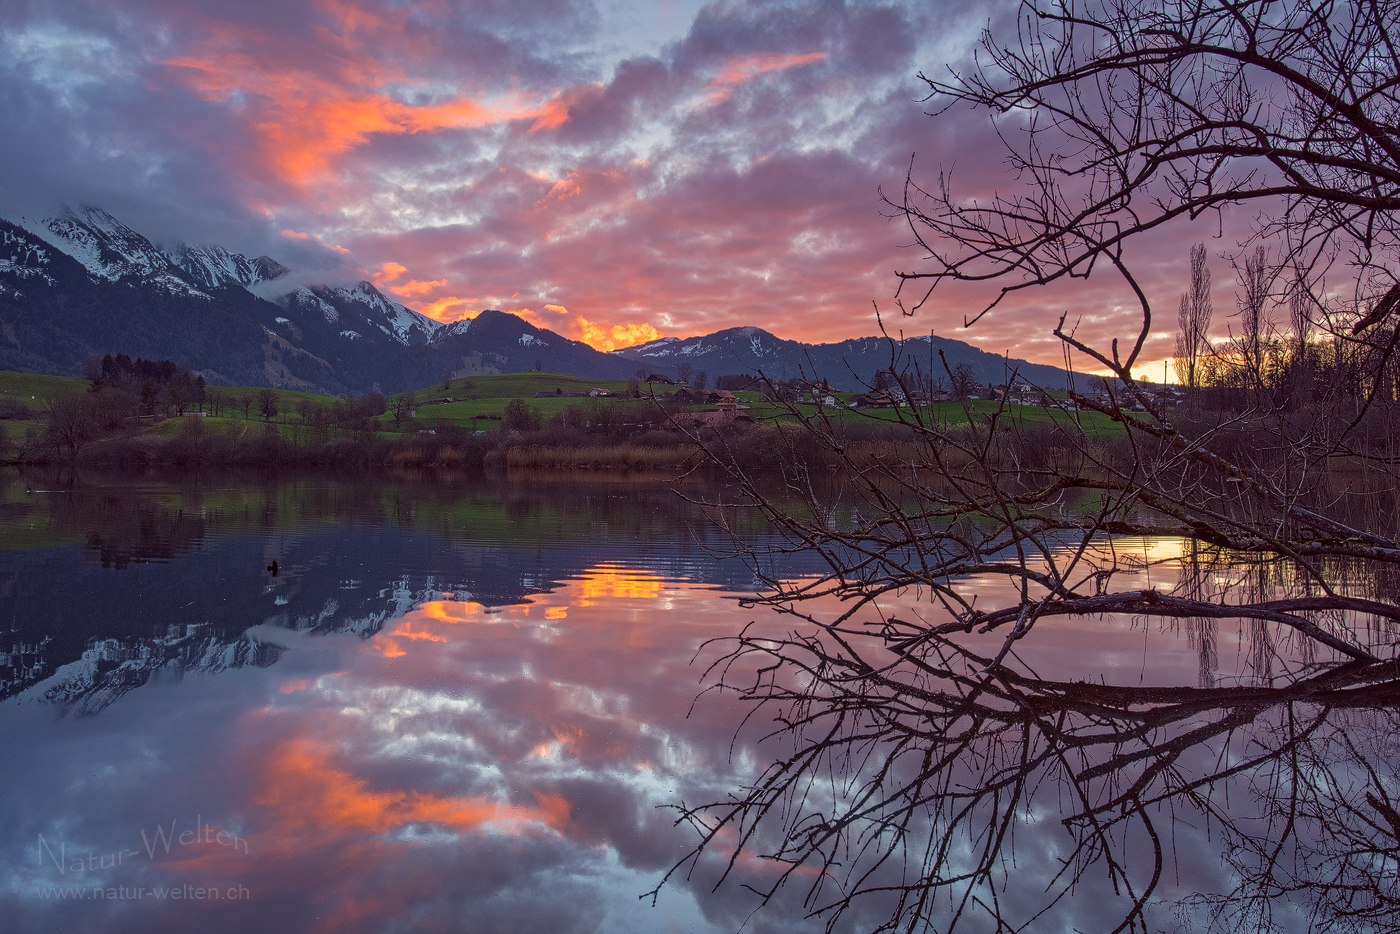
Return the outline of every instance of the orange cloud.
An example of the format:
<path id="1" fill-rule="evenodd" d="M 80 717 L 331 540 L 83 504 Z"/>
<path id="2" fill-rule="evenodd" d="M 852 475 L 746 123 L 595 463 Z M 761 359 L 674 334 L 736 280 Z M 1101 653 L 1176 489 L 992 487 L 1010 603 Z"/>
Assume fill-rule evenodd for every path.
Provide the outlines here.
<path id="1" fill-rule="evenodd" d="M 563 200 L 580 194 L 582 189 L 579 183 L 577 173 L 570 172 L 567 177 L 554 184 L 546 196 L 544 200 Z"/>
<path id="2" fill-rule="evenodd" d="M 325 751 L 304 740 L 295 741 L 277 750 L 266 768 L 262 791 L 256 803 L 270 809 L 277 817 L 277 830 L 291 842 L 312 832 L 321 839 L 330 831 L 382 834 L 420 823 L 434 824 L 462 831 L 491 826 L 498 829 L 517 832 L 533 825 L 562 831 L 570 821 L 570 803 L 555 795 L 536 793 L 537 807 L 517 806 L 481 797 L 446 797 L 414 791 L 372 791 L 367 782 L 336 766 Z M 270 840 L 261 839 L 268 849 L 281 849 Z"/>
<path id="3" fill-rule="evenodd" d="M 386 262 L 379 271 L 372 274 L 371 278 L 375 285 L 380 285 L 392 281 L 398 278 L 408 271 L 407 267 L 395 262 Z"/>
<path id="4" fill-rule="evenodd" d="M 568 122 L 571 118 L 571 108 L 576 104 L 586 99 L 600 97 L 604 92 L 604 86 L 598 83 L 566 89 L 540 107 L 540 114 L 531 128 L 531 133 L 555 128 Z"/>
<path id="5" fill-rule="evenodd" d="M 659 330 L 652 325 L 647 323 L 617 325 L 611 326 L 610 333 L 615 349 L 632 346 L 656 340 L 663 336 Z"/>
<path id="6" fill-rule="evenodd" d="M 707 102 L 716 103 L 729 99 L 734 88 L 760 74 L 806 65 L 823 59 L 827 56 L 822 51 L 802 54 L 765 53 L 732 59 L 724 63 L 719 73 L 704 89 Z"/>
<path id="7" fill-rule="evenodd" d="M 479 299 L 473 298 L 460 298 L 453 296 L 448 296 L 434 301 L 417 309 L 418 312 L 437 321 L 447 323 L 475 317 L 476 311 L 467 306 L 479 304 Z"/>
<path id="8" fill-rule="evenodd" d="M 428 281 L 415 279 L 402 284 L 390 287 L 390 292 L 403 297 L 409 297 L 426 294 L 446 285 L 449 280 L 445 279 Z"/>
<path id="9" fill-rule="evenodd" d="M 341 16 L 341 36 L 322 29 L 327 47 L 312 50 L 284 48 L 276 39 L 251 31 L 220 25 L 188 54 L 174 56 L 161 62 L 182 82 L 206 100 L 229 102 L 248 120 L 268 170 L 289 183 L 307 184 L 330 173 L 334 158 L 359 146 L 374 134 L 404 135 L 447 129 L 476 128 L 512 120 L 536 119 L 555 126 L 568 118 L 554 100 L 531 105 L 511 95 L 493 102 L 463 94 L 437 102 L 407 103 L 388 89 L 418 83 L 394 67 L 386 66 L 345 38 L 349 32 L 382 26 L 381 22 L 343 5 L 326 5 L 327 10 Z"/>
<path id="10" fill-rule="evenodd" d="M 579 606 L 593 606 L 600 600 L 654 600 L 660 593 L 665 580 L 652 572 L 617 566 L 602 566 L 584 571 L 578 578 Z"/>
<path id="11" fill-rule="evenodd" d="M 598 351 L 607 352 L 658 339 L 663 335 L 650 323 L 630 323 L 608 326 L 598 324 L 559 305 L 547 304 L 539 314 L 528 308 L 513 309 L 514 313 L 540 327 L 546 327 L 572 339 L 585 342 Z"/>
<path id="12" fill-rule="evenodd" d="M 541 109 L 541 113 L 531 128 L 532 132 L 554 128 L 567 122 L 569 118 L 569 112 L 568 103 L 557 96 L 556 98 L 547 102 Z"/>
<path id="13" fill-rule="evenodd" d="M 447 284 L 448 279 L 432 280 L 423 280 L 413 279 L 397 285 L 388 285 L 409 272 L 408 267 L 396 262 L 385 262 L 380 270 L 371 274 L 371 282 L 401 297 L 410 297 L 427 294 Z"/>

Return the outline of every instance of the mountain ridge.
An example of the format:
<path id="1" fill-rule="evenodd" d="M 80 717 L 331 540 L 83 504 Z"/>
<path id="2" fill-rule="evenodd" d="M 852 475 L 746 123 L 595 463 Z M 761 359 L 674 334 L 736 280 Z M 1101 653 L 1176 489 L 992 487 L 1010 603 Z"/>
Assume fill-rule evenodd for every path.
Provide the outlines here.
<path id="1" fill-rule="evenodd" d="M 738 372 L 761 372 L 770 379 L 823 378 L 835 389 L 858 392 L 869 388 L 877 371 L 884 370 L 919 373 L 934 381 L 951 379 L 949 371 L 962 363 L 970 366 L 977 381 L 992 386 L 1019 378 L 1043 387 L 1062 387 L 1070 375 L 1063 369 L 986 352 L 965 342 L 930 334 L 901 338 L 871 336 L 815 345 L 785 339 L 756 326 L 740 326 L 690 338 L 668 337 L 612 352 L 616 356 L 672 370 L 685 363 L 695 370 L 704 369 L 709 377 Z"/>
<path id="2" fill-rule="evenodd" d="M 217 245 L 160 247 L 98 207 L 82 206 L 45 219 L 0 220 L 0 368 L 77 376 L 89 355 L 113 352 L 173 360 L 202 374 L 208 382 L 316 390 L 333 394 L 418 388 L 446 378 L 537 369 L 596 379 L 626 379 L 642 368 L 676 377 L 683 365 L 712 374 L 761 373 L 776 380 L 804 376 L 826 379 L 834 388 L 857 391 L 869 386 L 878 370 L 912 368 L 936 380 L 958 364 L 970 365 L 979 383 L 1004 383 L 1012 372 L 1040 385 L 1062 385 L 1068 375 L 1059 368 L 999 357 L 957 340 L 930 335 L 902 340 L 871 336 L 823 345 L 786 340 L 753 325 L 687 338 L 667 337 L 607 354 L 503 311 L 489 309 L 451 324 L 440 323 L 383 295 L 368 279 L 347 285 L 299 285 L 272 299 L 263 296 L 292 270 L 267 255 L 251 258 Z"/>

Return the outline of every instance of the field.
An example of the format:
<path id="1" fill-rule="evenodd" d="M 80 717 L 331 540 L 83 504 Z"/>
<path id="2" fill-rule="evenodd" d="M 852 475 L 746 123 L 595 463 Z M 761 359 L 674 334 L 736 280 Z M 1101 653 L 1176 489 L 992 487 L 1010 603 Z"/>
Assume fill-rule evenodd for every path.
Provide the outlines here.
<path id="1" fill-rule="evenodd" d="M 63 392 L 86 389 L 89 381 L 78 377 L 65 377 L 13 372 L 0 372 L 0 397 L 11 397 L 19 399 L 32 407 L 37 407 Z"/>
<path id="2" fill-rule="evenodd" d="M 388 411 L 377 417 L 377 434 L 383 438 L 408 437 L 453 426 L 474 433 L 499 431 L 508 404 L 520 398 L 545 422 L 571 406 L 615 406 L 629 402 L 629 382 L 624 380 L 590 380 L 566 375 L 533 372 L 459 378 L 412 392 L 416 418 L 393 419 L 396 402 L 407 401 L 408 393 L 387 397 Z M 835 425 L 853 426 L 917 420 L 955 425 L 968 419 L 983 420 L 994 417 L 1025 428 L 1077 420 L 1090 436 L 1112 435 L 1121 430 L 1107 418 L 1091 411 L 1078 413 L 1027 405 L 1001 406 L 993 401 L 941 402 L 917 408 L 851 408 L 852 393 L 832 393 L 837 405 L 823 408 L 810 404 L 785 405 L 768 401 L 755 391 L 735 392 L 742 414 L 760 423 L 791 420 L 797 417 L 825 419 Z M 272 430 L 292 443 L 310 437 L 308 403 L 327 409 L 342 401 L 333 397 L 294 390 L 275 390 L 278 412 L 269 422 L 262 417 L 256 400 L 245 408 L 244 401 L 255 399 L 264 389 L 251 387 L 210 386 L 207 393 L 221 400 L 217 406 L 207 403 L 202 427 L 208 432 L 238 439 Z M 0 372 L 0 397 L 21 402 L 31 410 L 33 417 L 0 419 L 0 438 L 15 439 L 38 430 L 45 406 L 60 393 L 87 390 L 88 382 L 82 378 Z M 189 419 L 149 417 L 140 421 L 152 435 L 167 436 L 182 431 Z M 672 394 L 674 387 L 642 383 L 640 387 L 642 404 Z M 593 389 L 605 389 L 613 395 L 597 399 L 563 394 L 586 392 Z M 713 411 L 715 406 L 695 405 L 690 411 Z"/>
<path id="3" fill-rule="evenodd" d="M 496 427 L 507 403 L 520 397 L 546 420 L 571 405 L 593 401 L 575 397 L 533 398 L 538 392 L 583 392 L 599 387 L 615 394 L 604 405 L 626 394 L 627 380 L 591 380 L 554 374 L 522 373 L 453 379 L 447 389 L 441 383 L 415 392 L 418 419 L 486 430 Z M 838 405 L 824 409 L 807 403 L 788 406 L 766 401 L 759 392 L 741 391 L 735 394 L 743 413 L 760 422 L 793 418 L 793 413 L 808 418 L 823 415 L 837 424 L 862 424 L 914 419 L 910 409 L 885 408 L 853 409 L 849 405 L 856 393 L 831 393 Z M 1076 416 L 1055 409 L 1036 406 L 1010 405 L 1003 409 L 997 401 L 977 400 L 968 403 L 975 419 L 989 418 L 1001 410 L 1001 418 L 1027 427 L 1069 421 Z M 927 421 L 955 424 L 966 421 L 967 411 L 962 403 L 949 401 L 920 407 L 920 416 Z M 1115 433 L 1119 430 L 1110 419 L 1093 412 L 1081 412 L 1077 416 L 1082 427 L 1091 436 Z M 674 391 L 674 387 L 657 386 L 654 390 L 659 398 Z M 653 389 L 642 383 L 643 398 L 648 398 Z M 714 406 L 696 405 L 693 411 L 714 410 Z M 449 398 L 457 401 L 445 403 L 439 401 Z"/>

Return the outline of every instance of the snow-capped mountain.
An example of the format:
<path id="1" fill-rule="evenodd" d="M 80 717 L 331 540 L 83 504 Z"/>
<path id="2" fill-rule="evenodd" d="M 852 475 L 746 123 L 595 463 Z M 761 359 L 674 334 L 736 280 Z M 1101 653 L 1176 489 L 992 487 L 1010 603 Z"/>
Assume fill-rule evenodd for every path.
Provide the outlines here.
<path id="1" fill-rule="evenodd" d="M 54 280 L 49 271 L 53 261 L 53 249 L 19 228 L 0 229 L 0 296 L 7 294 L 16 298 L 23 296 L 21 289 L 31 278 L 47 285 L 54 285 Z"/>
<path id="2" fill-rule="evenodd" d="M 884 337 L 868 337 L 827 344 L 810 344 L 782 339 L 758 327 L 739 327 L 690 338 L 669 337 L 612 352 L 616 356 L 645 364 L 658 371 L 674 373 L 678 366 L 687 365 L 693 370 L 705 370 L 709 377 L 760 372 L 771 379 L 812 378 L 827 380 L 832 387 L 847 391 L 862 391 L 870 386 L 876 372 L 893 368 L 898 372 L 917 370 L 934 380 L 947 379 L 947 371 L 963 362 L 971 366 L 977 380 L 988 385 L 1007 382 L 1012 374 L 1043 387 L 1064 387 L 1067 375 L 1062 369 L 992 354 L 961 341 L 926 334 L 895 341 Z"/>
<path id="3" fill-rule="evenodd" d="M 246 287 L 276 279 L 288 273 L 288 269 L 266 255 L 252 259 L 217 245 L 197 247 L 181 244 L 167 252 L 102 209 L 83 205 L 76 210 L 66 208 L 56 216 L 39 219 L 21 218 L 18 224 L 77 261 L 94 277 L 112 281 L 134 278 L 176 294 L 209 297 L 207 292 L 230 286 Z"/>
<path id="4" fill-rule="evenodd" d="M 218 245 L 194 246 L 181 243 L 168 253 L 100 208 L 85 206 L 75 210 L 65 208 L 59 215 L 40 220 L 22 219 L 22 227 L 82 264 L 91 277 L 115 282 L 135 278 L 176 295 L 210 298 L 212 292 L 229 287 L 246 288 L 279 279 L 291 271 L 267 255 L 251 258 Z M 325 285 L 297 288 L 278 301 L 286 308 L 315 309 L 329 324 L 344 318 L 353 323 L 337 330 L 348 339 L 362 338 L 365 331 L 378 331 L 401 345 L 410 346 L 429 342 L 442 325 L 384 296 L 370 282 L 362 281 L 348 288 Z M 27 264 L 11 263 L 16 268 L 28 269 Z"/>
<path id="5" fill-rule="evenodd" d="M 83 265 L 92 276 L 112 281 L 130 278 L 140 280 L 179 295 L 207 296 L 179 275 L 178 268 L 173 260 L 146 238 L 127 227 L 101 208 L 85 206 L 76 211 L 67 208 L 57 216 L 35 220 L 22 217 L 20 224 Z"/>
<path id="6" fill-rule="evenodd" d="M 725 355 L 733 355 L 751 362 L 773 359 L 802 347 L 801 343 L 781 339 L 761 328 L 749 326 L 729 329 L 702 336 L 689 338 L 667 337 L 614 352 L 630 359 L 662 362 L 669 366 L 704 358 L 716 359 Z"/>
<path id="7" fill-rule="evenodd" d="M 485 310 L 469 321 L 463 320 L 441 328 L 431 341 L 411 357 L 422 386 L 446 374 L 465 375 L 518 372 L 538 369 L 547 372 L 573 374 L 600 379 L 616 379 L 629 377 L 636 366 L 629 361 L 596 351 L 586 344 L 568 339 L 549 330 L 536 327 L 515 315 L 496 310 Z"/>
<path id="8" fill-rule="evenodd" d="M 366 331 L 378 331 L 405 347 L 431 343 L 443 328 L 441 324 L 386 297 L 370 282 L 362 281 L 349 288 L 322 286 L 301 287 L 278 300 L 285 309 L 320 316 L 326 323 L 339 325 L 339 336 L 347 340 L 363 339 Z"/>
<path id="9" fill-rule="evenodd" d="M 57 216 L 35 221 L 25 219 L 23 226 L 40 236 L 45 237 L 82 264 L 94 275 L 113 280 L 126 275 L 146 276 L 169 271 L 172 264 L 169 258 L 147 239 L 124 225 L 105 211 L 98 208 L 82 207 L 77 212 L 67 208 Z"/>
<path id="10" fill-rule="evenodd" d="M 385 296 L 368 280 L 348 285 L 292 285 L 275 301 L 261 297 L 290 271 L 268 256 L 249 258 L 220 246 L 178 246 L 165 251 L 100 208 L 84 207 L 38 221 L 0 222 L 0 368 L 76 376 L 88 355 L 115 352 L 175 361 L 201 373 L 210 384 L 265 385 L 334 393 L 407 390 L 458 376 L 538 370 L 604 379 L 631 377 L 639 365 L 674 376 L 682 365 L 716 376 L 760 372 L 773 379 L 819 378 L 842 390 L 861 390 L 881 369 L 914 367 L 935 380 L 960 363 L 971 365 L 979 382 L 1005 383 L 1013 372 L 1039 386 L 1064 386 L 1067 374 L 1055 367 L 1034 365 L 986 352 L 962 342 L 931 335 L 898 341 L 874 337 L 829 344 L 808 344 L 782 339 L 757 327 L 741 327 L 685 339 L 670 337 L 607 354 L 501 311 L 483 311 L 475 318 L 445 326 Z"/>
<path id="11" fill-rule="evenodd" d="M 210 384 L 265 385 L 334 393 L 405 390 L 438 381 L 446 376 L 539 369 L 605 378 L 624 376 L 632 369 L 627 363 L 501 312 L 483 312 L 476 323 L 447 327 L 387 297 L 368 281 L 345 285 L 289 285 L 280 299 L 267 300 L 265 286 L 284 278 L 289 270 L 268 256 L 250 258 L 220 246 L 178 246 L 166 251 L 99 208 L 85 207 L 40 220 L 0 221 L 0 368 L 76 376 L 88 355 L 112 352 L 176 361 L 201 373 Z"/>
<path id="12" fill-rule="evenodd" d="M 197 247 L 180 244 L 170 254 L 171 261 L 189 281 L 204 289 L 212 290 L 228 286 L 248 287 L 280 278 L 290 272 L 288 268 L 265 255 L 251 259 L 217 245 Z"/>
<path id="13" fill-rule="evenodd" d="M 200 626 L 185 627 L 191 635 L 121 640 L 113 638 L 98 641 L 78 660 L 58 668 L 52 676 L 29 690 L 30 698 L 57 706 L 65 715 L 90 716 L 99 713 L 129 692 L 144 685 L 161 670 L 210 674 L 247 667 L 266 668 L 275 663 L 284 651 L 282 646 L 245 632 L 232 642 L 212 635 L 199 638 Z"/>

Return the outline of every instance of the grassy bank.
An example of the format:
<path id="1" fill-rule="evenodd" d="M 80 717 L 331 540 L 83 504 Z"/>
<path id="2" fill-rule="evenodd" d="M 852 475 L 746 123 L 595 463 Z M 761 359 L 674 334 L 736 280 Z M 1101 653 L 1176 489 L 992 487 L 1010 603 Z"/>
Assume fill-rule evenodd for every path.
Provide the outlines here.
<path id="1" fill-rule="evenodd" d="M 1122 430 L 1100 414 L 984 401 L 935 403 L 915 408 L 851 408 L 851 394 L 833 393 L 836 405 L 776 402 L 754 391 L 736 391 L 737 412 L 720 413 L 714 405 L 678 403 L 672 387 L 536 373 L 493 375 L 451 380 L 410 393 L 344 399 L 298 391 L 240 387 L 209 387 L 205 397 L 179 413 L 168 403 L 144 403 L 115 413 L 108 408 L 64 427 L 56 415 L 64 407 L 100 407 L 87 379 L 0 372 L 0 461 L 15 463 L 75 463 L 129 466 L 292 465 L 356 470 L 411 467 L 637 471 L 683 471 L 706 459 L 697 441 L 718 458 L 755 468 L 795 463 L 835 467 L 841 458 L 801 426 L 808 419 L 836 437 L 855 463 L 921 468 L 931 457 L 909 429 L 908 423 L 985 427 L 994 418 L 998 426 L 1049 451 L 1058 432 L 1112 441 Z M 591 399 L 584 394 L 600 390 L 609 395 Z"/>

